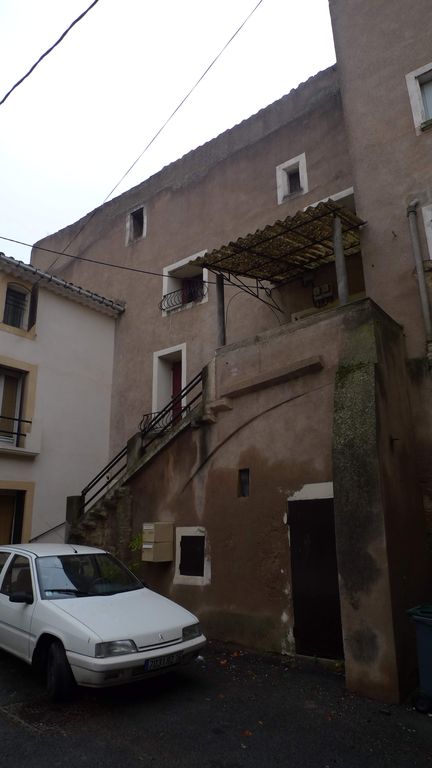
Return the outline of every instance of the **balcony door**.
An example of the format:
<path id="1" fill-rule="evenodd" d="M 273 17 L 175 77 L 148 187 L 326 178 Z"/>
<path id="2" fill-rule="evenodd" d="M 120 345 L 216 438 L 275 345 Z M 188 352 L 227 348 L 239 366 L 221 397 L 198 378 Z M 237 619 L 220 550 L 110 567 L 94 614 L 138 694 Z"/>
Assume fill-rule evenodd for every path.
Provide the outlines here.
<path id="1" fill-rule="evenodd" d="M 19 371 L 5 368 L 0 368 L 0 441 L 18 444 L 19 440 L 19 424 L 22 390 L 23 374 Z"/>

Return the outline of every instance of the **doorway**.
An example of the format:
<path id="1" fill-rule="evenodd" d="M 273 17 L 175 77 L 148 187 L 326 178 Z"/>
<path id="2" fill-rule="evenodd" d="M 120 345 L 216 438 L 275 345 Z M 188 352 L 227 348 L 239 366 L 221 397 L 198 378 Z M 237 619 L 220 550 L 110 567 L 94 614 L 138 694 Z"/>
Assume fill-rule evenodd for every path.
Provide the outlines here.
<path id="1" fill-rule="evenodd" d="M 4 490 L 0 490 L 0 544 L 7 544 L 20 543 L 22 539 L 22 532 L 24 509 L 25 491 Z"/>
<path id="2" fill-rule="evenodd" d="M 176 399 L 172 407 L 172 420 L 175 421 L 180 417 L 182 409 L 185 404 L 179 396 L 186 383 L 186 345 L 182 344 L 177 347 L 161 350 L 154 353 L 153 372 L 153 412 L 158 413 L 164 409 L 170 402 Z"/>
<path id="3" fill-rule="evenodd" d="M 295 645 L 297 654 L 332 659 L 343 658 L 343 648 L 336 550 L 333 498 L 293 500 L 288 500 L 288 521 L 290 532 L 290 542 Z"/>

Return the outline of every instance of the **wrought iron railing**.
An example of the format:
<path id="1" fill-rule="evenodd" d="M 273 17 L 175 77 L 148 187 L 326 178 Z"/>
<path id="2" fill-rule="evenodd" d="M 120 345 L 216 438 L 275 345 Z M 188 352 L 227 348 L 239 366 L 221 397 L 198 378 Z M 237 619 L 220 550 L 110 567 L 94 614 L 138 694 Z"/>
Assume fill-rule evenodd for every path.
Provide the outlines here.
<path id="1" fill-rule="evenodd" d="M 85 512 L 91 503 L 101 497 L 108 487 L 112 485 L 126 469 L 127 465 L 127 445 L 88 483 L 81 493 L 82 503 L 80 509 L 81 513 Z"/>
<path id="2" fill-rule="evenodd" d="M 200 280 L 188 280 L 190 281 L 185 281 L 181 288 L 175 291 L 169 293 L 164 296 L 159 304 L 159 308 L 164 311 L 168 311 L 176 309 L 186 304 L 201 301 L 207 294 L 208 289 L 207 284 Z"/>
<path id="3" fill-rule="evenodd" d="M 202 371 L 197 376 L 188 383 L 185 388 L 167 404 L 161 411 L 156 414 L 144 414 L 140 423 L 140 427 L 143 447 L 147 447 L 157 439 L 178 423 L 194 408 L 198 405 L 202 398 L 203 378 Z"/>
<path id="4" fill-rule="evenodd" d="M 199 404 L 202 396 L 202 389 L 203 375 L 201 371 L 195 378 L 191 380 L 181 392 L 163 409 L 157 413 L 144 414 L 139 424 L 142 440 L 142 445 L 146 448 L 152 443 L 181 421 L 189 412 Z M 102 496 L 105 491 L 117 481 L 127 468 L 127 445 L 90 481 L 81 493 L 82 502 L 80 509 L 82 515 L 89 508 L 90 504 Z"/>
<path id="5" fill-rule="evenodd" d="M 26 436 L 27 432 L 22 431 L 22 425 L 31 425 L 33 421 L 20 418 L 10 417 L 4 415 L 0 415 L 0 443 L 12 444 L 16 447 L 19 447 L 20 440 Z"/>

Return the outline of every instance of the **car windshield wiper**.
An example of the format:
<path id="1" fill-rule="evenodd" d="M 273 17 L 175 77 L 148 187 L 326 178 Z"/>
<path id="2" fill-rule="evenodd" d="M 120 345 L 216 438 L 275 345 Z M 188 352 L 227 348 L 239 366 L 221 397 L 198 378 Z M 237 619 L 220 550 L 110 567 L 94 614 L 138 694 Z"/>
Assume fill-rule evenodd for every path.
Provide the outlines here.
<path id="1" fill-rule="evenodd" d="M 45 589 L 45 593 L 50 592 L 54 592 L 62 594 L 69 594 L 77 596 L 88 596 L 89 594 L 88 592 L 82 591 L 76 589 L 70 588 L 52 588 L 48 589 Z"/>

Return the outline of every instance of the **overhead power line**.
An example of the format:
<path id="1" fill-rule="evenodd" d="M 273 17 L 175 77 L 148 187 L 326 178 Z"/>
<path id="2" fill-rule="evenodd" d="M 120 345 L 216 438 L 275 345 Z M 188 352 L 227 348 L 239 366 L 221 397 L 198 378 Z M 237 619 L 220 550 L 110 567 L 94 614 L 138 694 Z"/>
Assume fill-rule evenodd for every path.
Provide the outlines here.
<path id="1" fill-rule="evenodd" d="M 14 90 L 26 80 L 41 62 L 46 57 L 55 49 L 77 23 L 84 18 L 89 11 L 100 1 L 98 0 L 94 0 L 87 9 L 76 18 L 62 34 L 59 38 L 48 50 L 44 52 L 23 77 L 15 83 L 9 91 L 5 95 L 0 102 L 0 106 L 4 103 Z"/>
<path id="2" fill-rule="evenodd" d="M 207 67 L 195 83 L 186 94 L 172 112 L 162 125 L 150 140 L 145 147 L 106 196 L 102 203 L 105 204 L 127 176 L 156 140 L 176 114 L 181 108 L 208 73 L 259 7 L 264 0 L 259 1 L 224 45 L 219 52 Z M 98 209 L 96 208 L 85 221 L 80 228 L 66 244 L 65 249 L 66 251 L 88 225 L 95 215 Z M 60 253 L 49 267 L 47 271 L 53 268 L 58 259 L 61 254 Z"/>

